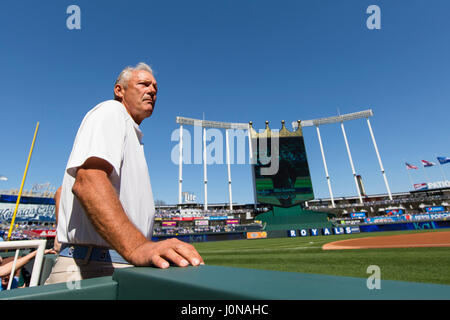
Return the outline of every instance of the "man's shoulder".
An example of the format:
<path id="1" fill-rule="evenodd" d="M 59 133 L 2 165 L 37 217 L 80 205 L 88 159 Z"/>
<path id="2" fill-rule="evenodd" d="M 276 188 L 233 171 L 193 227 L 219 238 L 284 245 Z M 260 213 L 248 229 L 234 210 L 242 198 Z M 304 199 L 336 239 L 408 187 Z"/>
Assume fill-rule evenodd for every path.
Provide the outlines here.
<path id="1" fill-rule="evenodd" d="M 109 122 L 111 121 L 116 122 L 112 119 L 120 120 L 126 120 L 128 114 L 123 104 L 117 101 L 113 100 L 108 100 L 98 104 L 89 111 L 84 117 L 82 124 L 86 125 L 88 123 L 96 123 L 99 121 L 105 121 Z"/>
<path id="2" fill-rule="evenodd" d="M 115 100 L 108 100 L 102 102 L 98 104 L 87 113 L 86 116 L 88 116 L 95 113 L 96 114 L 103 113 L 108 114 L 115 113 L 119 113 L 123 114 L 125 112 L 125 108 L 123 104 Z"/>

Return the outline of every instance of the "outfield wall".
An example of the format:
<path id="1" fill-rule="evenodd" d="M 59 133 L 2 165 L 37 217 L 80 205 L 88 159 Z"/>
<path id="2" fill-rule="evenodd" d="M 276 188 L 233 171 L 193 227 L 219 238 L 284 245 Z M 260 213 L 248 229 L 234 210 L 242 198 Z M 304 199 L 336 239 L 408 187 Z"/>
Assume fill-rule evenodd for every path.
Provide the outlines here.
<path id="1" fill-rule="evenodd" d="M 399 223 L 378 224 L 362 225 L 359 226 L 361 232 L 370 232 L 391 231 L 414 230 L 437 229 L 450 228 L 450 221 L 446 220 L 441 221 L 425 221 L 421 222 Z"/>
<path id="2" fill-rule="evenodd" d="M 401 223 L 374 224 L 345 226 L 338 227 L 332 226 L 319 226 L 307 227 L 304 225 L 295 226 L 288 228 L 277 230 L 268 230 L 244 232 L 211 233 L 205 234 L 196 234 L 171 236 L 153 237 L 152 241 L 160 241 L 166 239 L 175 237 L 180 240 L 188 243 L 214 241 L 253 239 L 275 238 L 296 237 L 312 237 L 317 236 L 340 235 L 352 234 L 364 232 L 400 231 L 450 228 L 450 220 L 443 220 L 441 221 L 428 221 Z"/>
<path id="3" fill-rule="evenodd" d="M 196 234 L 174 235 L 160 236 L 156 237 L 152 237 L 152 241 L 161 241 L 166 239 L 175 238 L 185 242 L 192 243 L 197 242 L 218 241 L 233 240 L 237 240 L 246 239 L 246 232 L 221 232 L 219 233 L 210 233 Z"/>
<path id="4" fill-rule="evenodd" d="M 266 224 L 266 230 L 271 234 L 277 237 L 280 232 L 284 232 L 285 230 L 296 229 L 303 229 L 318 228 L 333 227 L 333 223 L 329 221 L 330 214 L 325 212 L 319 212 L 308 210 L 303 210 L 300 206 L 296 206 L 288 208 L 274 207 L 270 211 L 257 215 L 256 219 L 261 221 Z"/>

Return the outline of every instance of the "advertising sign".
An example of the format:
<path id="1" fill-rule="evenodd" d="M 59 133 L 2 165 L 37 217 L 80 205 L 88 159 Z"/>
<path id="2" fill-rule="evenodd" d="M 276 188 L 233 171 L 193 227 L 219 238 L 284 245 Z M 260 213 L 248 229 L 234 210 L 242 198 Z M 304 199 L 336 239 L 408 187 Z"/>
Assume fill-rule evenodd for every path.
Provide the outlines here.
<path id="1" fill-rule="evenodd" d="M 195 225 L 198 226 L 207 226 L 209 223 L 209 221 L 207 220 L 195 220 Z"/>
<path id="2" fill-rule="evenodd" d="M 55 206 L 46 204 L 25 204 L 21 203 L 16 214 L 16 221 L 55 221 Z M 0 202 L 0 221 L 10 221 L 12 218 L 15 210 L 16 204 L 14 203 L 8 203 Z"/>
<path id="3" fill-rule="evenodd" d="M 228 218 L 225 216 L 211 216 L 210 215 L 209 220 L 225 220 Z"/>
<path id="4" fill-rule="evenodd" d="M 247 239 L 262 239 L 267 238 L 267 232 L 263 231 L 265 232 L 247 232 Z"/>
<path id="5" fill-rule="evenodd" d="M 352 219 L 359 218 L 364 218 L 366 217 L 366 213 L 364 212 L 354 212 L 356 213 L 351 213 L 350 216 Z"/>
<path id="6" fill-rule="evenodd" d="M 173 228 L 177 226 L 177 221 L 162 221 L 161 225 L 162 227 Z"/>
<path id="7" fill-rule="evenodd" d="M 386 212 L 387 215 L 401 215 L 405 212 L 401 209 L 387 209 Z"/>
<path id="8" fill-rule="evenodd" d="M 428 189 L 428 184 L 426 183 L 417 183 L 419 184 L 414 184 L 414 189 L 417 190 L 424 190 Z"/>
<path id="9" fill-rule="evenodd" d="M 56 235 L 56 230 L 35 229 L 35 230 L 24 231 L 27 233 L 32 236 L 39 237 L 45 237 L 49 238 L 57 236 Z"/>
<path id="10" fill-rule="evenodd" d="M 229 219 L 227 220 L 226 221 L 227 226 L 229 224 L 235 225 L 239 224 L 239 219 Z"/>
<path id="11" fill-rule="evenodd" d="M 427 207 L 425 208 L 427 212 L 444 212 L 445 210 L 446 209 L 442 206 L 434 206 L 430 207 Z"/>

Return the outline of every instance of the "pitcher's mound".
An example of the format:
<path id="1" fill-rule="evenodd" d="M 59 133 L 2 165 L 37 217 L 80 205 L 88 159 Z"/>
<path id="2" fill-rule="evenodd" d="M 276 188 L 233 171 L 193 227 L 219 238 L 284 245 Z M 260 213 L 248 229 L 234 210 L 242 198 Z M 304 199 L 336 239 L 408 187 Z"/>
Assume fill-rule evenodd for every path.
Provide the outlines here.
<path id="1" fill-rule="evenodd" d="M 361 238 L 345 240 L 333 242 L 323 245 L 322 250 L 360 249 L 385 248 L 396 248 L 419 247 L 450 247 L 450 234 L 449 230 L 444 232 L 430 232 L 410 234 L 389 236 L 373 237 Z"/>

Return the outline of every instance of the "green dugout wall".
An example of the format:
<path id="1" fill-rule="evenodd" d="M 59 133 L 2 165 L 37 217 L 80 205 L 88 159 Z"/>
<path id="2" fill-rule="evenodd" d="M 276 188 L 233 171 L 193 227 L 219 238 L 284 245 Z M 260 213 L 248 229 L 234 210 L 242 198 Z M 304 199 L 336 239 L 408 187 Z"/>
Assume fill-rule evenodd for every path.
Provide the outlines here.
<path id="1" fill-rule="evenodd" d="M 160 269 L 145 267 L 134 267 L 117 270 L 112 277 L 104 277 L 84 280 L 77 283 L 65 283 L 4 291 L 0 292 L 0 300 L 386 300 L 390 299 L 427 300 L 450 300 L 450 286 L 383 280 L 379 289 L 371 287 L 366 278 L 343 277 L 324 275 L 236 268 L 204 265 L 196 267 Z"/>

